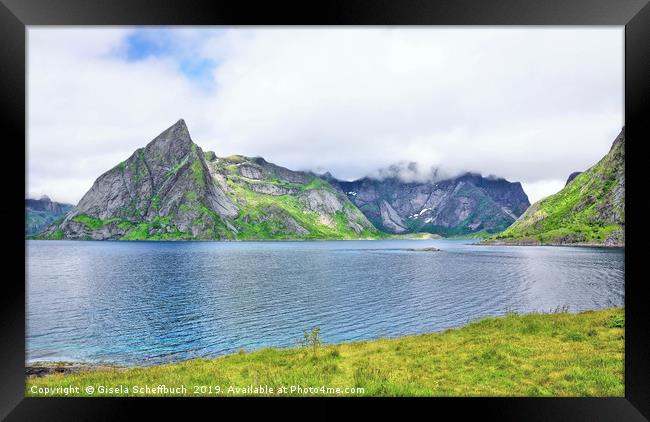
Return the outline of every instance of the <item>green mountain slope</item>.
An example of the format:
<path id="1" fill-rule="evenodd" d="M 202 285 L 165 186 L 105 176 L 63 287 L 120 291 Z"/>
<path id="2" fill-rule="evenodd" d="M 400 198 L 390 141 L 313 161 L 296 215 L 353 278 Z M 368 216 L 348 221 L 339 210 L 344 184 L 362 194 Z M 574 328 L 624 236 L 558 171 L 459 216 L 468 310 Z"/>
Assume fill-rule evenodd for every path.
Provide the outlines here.
<path id="1" fill-rule="evenodd" d="M 347 239 L 379 237 L 381 234 L 346 196 L 335 190 L 329 183 L 310 173 L 292 171 L 270 163 L 259 157 L 252 158 L 237 155 L 231 157 L 217 158 L 211 153 L 207 154 L 214 159 L 208 161 L 208 166 L 214 178 L 240 210 L 239 215 L 231 222 L 237 231 L 237 239 Z"/>
<path id="2" fill-rule="evenodd" d="M 559 192 L 533 204 L 519 219 L 504 231 L 487 242 L 492 243 L 535 244 L 591 244 L 609 246 L 624 246 L 625 204 L 625 138 L 624 128 L 614 142 L 608 154 L 592 167 L 574 178 Z"/>
<path id="3" fill-rule="evenodd" d="M 309 173 L 289 170 L 257 158 L 238 156 L 219 158 L 212 152 L 204 152 L 191 139 L 185 122 L 181 119 L 127 159 L 100 176 L 74 209 L 68 213 L 63 221 L 52 225 L 38 235 L 41 239 L 85 239 L 156 240 L 223 239 L 227 240 L 250 239 L 349 239 L 375 237 L 382 235 L 344 194 L 338 192 L 327 182 Z"/>

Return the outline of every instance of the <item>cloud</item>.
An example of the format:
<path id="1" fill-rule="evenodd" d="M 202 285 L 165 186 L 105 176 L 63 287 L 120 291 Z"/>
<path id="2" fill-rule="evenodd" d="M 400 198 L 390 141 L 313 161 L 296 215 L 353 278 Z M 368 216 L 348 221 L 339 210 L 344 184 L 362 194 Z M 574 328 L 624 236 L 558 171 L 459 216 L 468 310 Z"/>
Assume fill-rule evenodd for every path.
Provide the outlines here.
<path id="1" fill-rule="evenodd" d="M 174 61 L 163 58 L 152 57 L 135 62 L 124 61 L 113 55 L 130 31 L 122 29 L 99 30 L 87 29 L 29 29 L 28 84 L 28 193 L 32 196 L 47 194 L 55 200 L 76 203 L 91 186 L 95 178 L 129 156 L 178 119 L 184 113 L 196 114 L 191 110 L 200 110 L 209 98 L 196 86 L 179 72 Z"/>
<path id="2" fill-rule="evenodd" d="M 402 161 L 392 164 L 387 167 L 378 168 L 368 173 L 368 177 L 381 180 L 387 178 L 396 178 L 406 183 L 421 182 L 433 182 L 446 179 L 455 176 L 456 174 L 442 172 L 440 168 L 432 166 L 424 167 L 417 162 L 413 161 L 409 162 Z"/>
<path id="3" fill-rule="evenodd" d="M 420 178 L 433 167 L 446 174 L 469 170 L 521 181 L 532 202 L 562 187 L 570 172 L 587 168 L 605 154 L 623 124 L 623 28 L 485 28 L 481 27 L 395 28 L 365 28 L 185 28 L 155 33 L 145 29 L 29 29 L 29 193 L 76 202 L 97 176 L 125 158 L 179 118 L 184 117 L 197 144 L 220 155 L 241 154 L 261 157 L 289 168 L 331 172 L 337 178 L 352 179 L 376 173 L 395 164 L 416 162 L 417 172 L 406 176 Z M 133 49 L 133 39 L 145 44 L 130 58 L 118 53 Z M 163 38 L 166 47 L 148 50 L 146 42 L 154 43 Z"/>
<path id="4" fill-rule="evenodd" d="M 549 193 L 554 193 L 560 191 L 565 185 L 566 181 L 551 179 L 549 180 L 538 180 L 530 182 L 525 183 L 525 191 L 528 196 L 531 203 L 533 203 L 549 195 Z"/>

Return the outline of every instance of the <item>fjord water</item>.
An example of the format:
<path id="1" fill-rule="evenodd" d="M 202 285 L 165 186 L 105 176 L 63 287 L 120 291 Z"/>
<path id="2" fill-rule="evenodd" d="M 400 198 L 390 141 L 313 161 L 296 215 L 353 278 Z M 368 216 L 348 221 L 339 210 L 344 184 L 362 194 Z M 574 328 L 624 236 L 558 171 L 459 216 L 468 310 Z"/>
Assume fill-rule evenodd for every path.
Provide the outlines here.
<path id="1" fill-rule="evenodd" d="M 624 305 L 624 250 L 575 247 L 522 247 L 469 245 L 467 240 L 426 240 L 278 242 L 145 242 L 31 241 L 27 241 L 26 332 L 27 361 L 71 361 L 106 362 L 123 365 L 145 365 L 226 354 L 241 349 L 295 346 L 304 331 L 319 325 L 323 343 L 333 343 L 431 332 L 461 326 L 480 317 L 501 315 L 508 311 L 527 312 L 548 311 L 559 306 L 568 306 L 570 312 Z M 437 252 L 408 250 L 432 246 L 443 249 Z"/>

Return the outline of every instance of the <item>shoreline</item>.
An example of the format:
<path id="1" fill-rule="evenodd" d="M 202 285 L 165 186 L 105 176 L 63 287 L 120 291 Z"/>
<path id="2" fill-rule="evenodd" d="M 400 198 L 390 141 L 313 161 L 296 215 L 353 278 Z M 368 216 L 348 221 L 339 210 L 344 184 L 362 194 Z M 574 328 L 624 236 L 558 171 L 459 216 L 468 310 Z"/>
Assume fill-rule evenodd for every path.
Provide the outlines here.
<path id="1" fill-rule="evenodd" d="M 121 366 L 112 364 L 100 363 L 93 363 L 77 361 L 58 361 L 54 362 L 40 361 L 35 361 L 25 365 L 25 374 L 27 378 L 36 378 L 56 374 L 71 374 L 99 370 L 129 369 L 129 366 Z"/>
<path id="2" fill-rule="evenodd" d="M 312 344 L 289 348 L 266 348 L 239 352 L 212 358 L 199 358 L 144 367 L 98 367 L 91 369 L 78 365 L 76 371 L 62 369 L 54 373 L 25 376 L 25 397 L 65 397 L 256 396 L 580 396 L 624 396 L 624 340 L 625 318 L 624 308 L 609 308 L 577 313 L 515 314 L 479 319 L 461 327 L 438 332 L 335 344 Z"/>
<path id="3" fill-rule="evenodd" d="M 512 241 L 514 242 L 495 240 L 491 241 L 483 241 L 475 243 L 475 245 L 486 246 L 544 246 L 567 247 L 585 247 L 598 248 L 621 249 L 625 249 L 625 245 L 623 244 L 608 245 L 600 243 L 587 242 L 571 243 L 540 242 Z"/>
<path id="4" fill-rule="evenodd" d="M 303 239 L 139 239 L 135 240 L 119 239 L 60 239 L 30 238 L 26 237 L 25 241 L 29 240 L 44 241 L 72 241 L 95 242 L 145 242 L 168 243 L 199 242 L 222 242 L 226 243 L 241 242 L 311 242 L 338 241 L 371 241 L 394 240 L 459 240 L 457 239 L 449 239 L 442 237 L 397 237 L 397 235 L 391 235 L 393 236 L 368 238 L 345 238 L 331 239 L 325 238 Z"/>
<path id="5" fill-rule="evenodd" d="M 300 347 L 290 346 L 292 347 L 262 347 L 254 350 L 233 352 L 218 356 L 208 357 L 198 357 L 176 361 L 156 363 L 150 365 L 136 364 L 131 365 L 108 362 L 70 361 L 41 361 L 35 360 L 25 364 L 25 379 L 37 379 L 57 375 L 63 376 L 101 371 L 124 371 L 153 369 L 170 366 L 190 364 L 194 361 L 202 360 L 213 361 L 230 358 L 237 355 L 262 353 L 266 350 L 271 350 L 281 352 L 300 350 Z M 459 332 L 471 326 L 480 324 L 484 321 L 505 319 L 509 317 L 524 318 L 539 316 L 545 317 L 562 316 L 578 316 L 593 313 L 624 312 L 624 306 L 605 308 L 581 311 L 577 312 L 563 311 L 534 312 L 521 314 L 509 312 L 498 316 L 477 318 L 459 326 L 441 330 L 416 334 L 410 334 L 393 337 L 382 337 L 364 340 L 347 341 L 320 345 L 324 348 L 336 348 L 358 344 L 365 344 L 384 341 L 406 341 L 425 336 L 437 336 L 451 332 Z"/>

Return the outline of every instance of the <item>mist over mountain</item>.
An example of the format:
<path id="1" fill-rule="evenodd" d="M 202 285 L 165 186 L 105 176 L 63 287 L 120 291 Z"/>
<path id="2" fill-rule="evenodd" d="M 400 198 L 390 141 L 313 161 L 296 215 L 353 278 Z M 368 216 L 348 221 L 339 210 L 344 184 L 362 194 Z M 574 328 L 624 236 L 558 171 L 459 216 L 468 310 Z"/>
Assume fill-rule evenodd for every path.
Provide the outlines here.
<path id="1" fill-rule="evenodd" d="M 401 161 L 386 167 L 380 168 L 367 174 L 366 177 L 371 179 L 380 180 L 395 178 L 405 183 L 428 182 L 435 182 L 445 178 L 452 177 L 451 173 L 441 171 L 437 166 L 426 166 L 414 161 Z"/>

